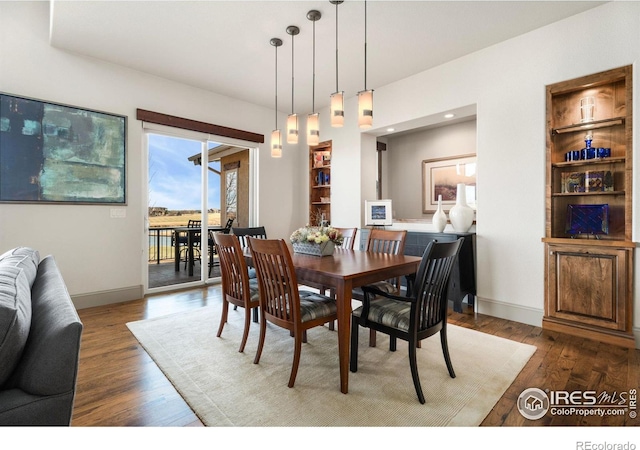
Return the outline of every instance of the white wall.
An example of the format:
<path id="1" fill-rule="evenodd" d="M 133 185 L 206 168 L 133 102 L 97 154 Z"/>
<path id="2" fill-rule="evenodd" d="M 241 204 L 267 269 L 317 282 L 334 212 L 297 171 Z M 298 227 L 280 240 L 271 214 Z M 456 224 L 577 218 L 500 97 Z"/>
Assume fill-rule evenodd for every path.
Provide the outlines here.
<path id="1" fill-rule="evenodd" d="M 93 297 L 107 301 L 122 301 L 141 297 L 145 264 L 144 214 L 146 210 L 146 158 L 142 146 L 141 123 L 136 120 L 136 109 L 141 108 L 263 134 L 268 142 L 273 122 L 273 111 L 100 61 L 67 53 L 49 46 L 49 2 L 10 2 L 0 1 L 0 91 L 13 94 L 109 112 L 128 116 L 127 205 L 125 219 L 110 219 L 110 206 L 85 206 L 22 204 L 0 204 L 0 250 L 22 245 L 38 249 L 42 255 L 54 254 L 68 288 L 78 307 L 86 306 Z M 267 141 L 259 149 L 259 219 L 273 237 L 287 237 L 294 224 L 294 210 L 302 201 L 293 186 L 298 180 L 290 176 L 300 163 L 300 152 L 286 148 L 281 159 L 270 159 Z"/>
<path id="2" fill-rule="evenodd" d="M 394 219 L 431 219 L 432 213 L 423 214 L 423 198 L 422 161 L 437 158 L 476 154 L 476 120 L 469 120 L 464 122 L 389 138 L 386 152 L 386 177 L 383 173 L 383 187 L 387 185 L 388 191 L 385 197 L 393 199 Z"/>
<path id="3" fill-rule="evenodd" d="M 612 2 L 387 86 L 375 86 L 374 125 L 380 129 L 467 105 L 477 105 L 478 208 L 477 217 L 477 276 L 480 311 L 537 325 L 541 325 L 544 297 L 544 257 L 541 239 L 544 235 L 545 187 L 545 85 L 635 63 L 640 55 L 640 2 Z M 352 136 L 347 146 L 346 137 L 360 132 L 355 124 L 347 121 L 348 133 L 344 129 L 335 135 L 334 146 L 343 146 L 354 161 L 361 159 L 362 179 L 352 179 L 350 190 L 361 194 L 331 200 L 338 207 L 332 215 L 335 222 L 340 220 L 339 212 L 351 217 L 354 210 L 362 210 L 363 199 L 372 197 L 370 187 L 362 180 L 375 178 L 375 162 L 371 163 L 371 146 L 354 148 Z M 639 287 L 635 282 L 634 319 L 636 330 L 640 322 Z M 639 240 L 638 208 L 634 209 L 634 240 Z M 637 193 L 640 171 L 636 156 L 634 171 L 634 189 Z M 634 101 L 634 131 L 639 129 L 638 101 Z M 639 92 L 638 67 L 634 66 L 634 91 Z M 324 139 L 331 139 L 332 130 L 325 126 Z M 598 29 L 597 33 L 584 33 L 585 29 Z M 637 277 L 640 264 L 636 263 L 636 281 Z"/>

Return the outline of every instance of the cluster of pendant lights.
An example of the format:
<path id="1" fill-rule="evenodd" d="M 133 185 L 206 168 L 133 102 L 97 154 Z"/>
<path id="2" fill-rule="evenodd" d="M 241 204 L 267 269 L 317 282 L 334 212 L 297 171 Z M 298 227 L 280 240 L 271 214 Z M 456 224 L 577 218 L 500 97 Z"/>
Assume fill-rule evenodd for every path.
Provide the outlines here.
<path id="1" fill-rule="evenodd" d="M 367 76 L 367 43 L 366 0 L 364 6 L 364 28 L 365 32 L 364 47 L 364 89 L 358 93 L 358 124 L 361 129 L 371 128 L 373 119 L 373 90 L 366 88 Z M 313 22 L 313 69 L 312 92 L 312 111 L 307 117 L 307 145 L 312 146 L 319 144 L 319 115 L 315 110 L 315 22 L 321 19 L 321 13 L 316 10 L 312 10 L 307 13 L 307 19 Z M 338 5 L 342 4 L 344 0 L 330 0 L 330 3 L 336 5 L 336 91 L 330 96 L 330 114 L 332 127 L 342 127 L 344 123 L 344 92 L 339 90 L 338 83 Z M 286 135 L 288 144 L 297 144 L 299 135 L 298 118 L 294 111 L 294 37 L 300 33 L 298 26 L 289 26 L 286 30 L 287 34 L 291 35 L 292 75 L 291 114 L 288 115 Z M 275 112 L 276 120 L 275 127 L 271 137 L 271 157 L 282 157 L 282 136 L 277 123 L 277 49 L 284 43 L 278 38 L 271 38 L 270 44 L 275 47 Z"/>

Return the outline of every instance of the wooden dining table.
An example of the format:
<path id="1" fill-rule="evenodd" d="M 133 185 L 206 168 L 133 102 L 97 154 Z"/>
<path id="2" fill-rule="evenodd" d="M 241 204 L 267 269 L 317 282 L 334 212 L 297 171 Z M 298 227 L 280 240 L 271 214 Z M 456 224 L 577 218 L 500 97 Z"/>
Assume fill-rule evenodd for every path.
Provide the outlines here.
<path id="1" fill-rule="evenodd" d="M 292 252 L 292 258 L 296 273 L 297 280 L 299 284 L 321 285 L 334 290 L 336 294 L 337 310 L 338 345 L 340 374 L 340 389 L 342 393 L 348 394 L 350 338 L 352 289 L 376 282 L 415 273 L 422 259 L 416 256 L 387 254 L 336 248 L 333 255 L 321 257 Z M 250 254 L 247 248 L 245 255 Z"/>

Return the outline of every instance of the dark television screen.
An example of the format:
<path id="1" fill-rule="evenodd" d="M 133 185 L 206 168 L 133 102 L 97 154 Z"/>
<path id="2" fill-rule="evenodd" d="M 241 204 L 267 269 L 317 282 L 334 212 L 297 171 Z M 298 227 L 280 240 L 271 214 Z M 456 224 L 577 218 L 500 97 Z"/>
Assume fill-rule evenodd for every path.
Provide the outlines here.
<path id="1" fill-rule="evenodd" d="M 568 205 L 567 211 L 566 232 L 571 235 L 585 234 L 590 235 L 605 235 L 609 233 L 609 204 L 598 204 L 596 205 Z"/>

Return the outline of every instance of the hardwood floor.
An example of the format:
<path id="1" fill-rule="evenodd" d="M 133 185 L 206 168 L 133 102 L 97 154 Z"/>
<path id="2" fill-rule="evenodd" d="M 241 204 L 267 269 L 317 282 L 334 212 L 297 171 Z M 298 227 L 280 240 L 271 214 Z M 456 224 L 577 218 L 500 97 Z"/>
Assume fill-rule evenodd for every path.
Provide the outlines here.
<path id="1" fill-rule="evenodd" d="M 219 286 L 206 287 L 156 295 L 135 301 L 79 310 L 79 315 L 84 325 L 77 388 L 72 426 L 203 426 L 199 420 L 129 331 L 125 323 L 212 305 L 220 305 Z M 593 391 L 619 394 L 640 387 L 640 350 L 630 350 L 557 333 L 544 331 L 540 328 L 467 311 L 463 313 L 450 313 L 449 322 L 461 326 L 536 346 L 538 350 L 483 422 L 482 426 L 638 426 L 640 419 L 631 419 L 628 414 L 621 416 L 552 416 L 548 414 L 541 419 L 533 421 L 525 419 L 517 410 L 516 401 L 521 392 L 527 388 L 536 387 L 544 390 Z"/>

